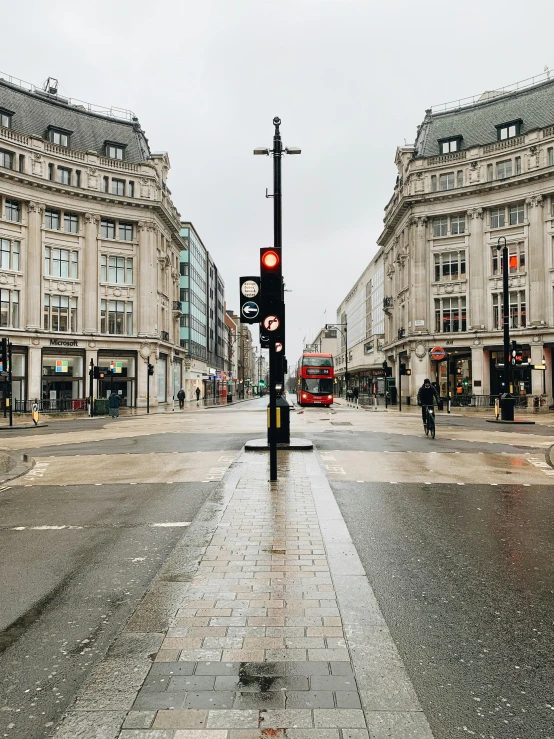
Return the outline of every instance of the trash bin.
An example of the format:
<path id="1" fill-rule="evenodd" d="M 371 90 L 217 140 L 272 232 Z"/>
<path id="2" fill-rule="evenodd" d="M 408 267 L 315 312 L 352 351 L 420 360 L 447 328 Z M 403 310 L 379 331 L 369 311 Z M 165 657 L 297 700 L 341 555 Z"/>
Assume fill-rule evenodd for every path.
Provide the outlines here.
<path id="1" fill-rule="evenodd" d="M 227 393 L 227 403 L 231 403 L 233 402 L 233 398 L 232 394 Z"/>
<path id="2" fill-rule="evenodd" d="M 501 421 L 514 421 L 514 410 L 515 406 L 516 398 L 509 393 L 502 393 L 500 397 Z"/>

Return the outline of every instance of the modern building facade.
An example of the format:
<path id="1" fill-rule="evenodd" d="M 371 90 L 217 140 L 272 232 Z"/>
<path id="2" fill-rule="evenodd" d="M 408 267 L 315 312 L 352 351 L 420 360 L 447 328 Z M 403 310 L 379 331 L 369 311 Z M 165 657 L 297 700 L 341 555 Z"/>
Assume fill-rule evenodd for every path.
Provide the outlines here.
<path id="1" fill-rule="evenodd" d="M 338 326 L 335 351 L 335 375 L 338 395 L 344 395 L 346 389 L 358 388 L 359 395 L 385 394 L 384 383 L 385 371 L 383 367 L 385 356 L 383 352 L 385 337 L 385 317 L 383 309 L 384 266 L 381 252 L 378 252 L 356 282 L 338 308 L 336 322 Z M 347 350 L 348 352 L 348 383 L 346 380 Z"/>
<path id="2" fill-rule="evenodd" d="M 176 368 L 185 355 L 179 348 L 179 255 L 183 246 L 179 233 L 179 216 L 166 185 L 170 164 L 166 153 L 152 153 L 138 119 L 128 111 L 100 108 L 62 98 L 57 92 L 57 83 L 51 79 L 45 90 L 0 79 L 0 235 L 1 333 L 13 342 L 13 393 L 16 409 L 35 397 L 51 409 L 84 407 L 84 399 L 89 393 L 89 364 L 113 370 L 109 381 L 94 382 L 94 396 L 105 397 L 113 386 L 125 406 L 145 405 L 148 361 L 156 368 L 150 383 L 151 405 L 171 400 Z"/>
<path id="3" fill-rule="evenodd" d="M 554 82 L 547 73 L 539 83 L 523 84 L 427 111 L 413 145 L 398 148 L 395 159 L 398 175 L 393 195 L 385 209 L 384 229 L 378 241 L 380 249 L 377 257 L 384 265 L 385 353 L 397 376 L 399 362 L 412 369 L 411 377 L 403 377 L 403 394 L 413 399 L 426 376 L 437 382 L 443 397 L 449 388 L 453 398 L 495 394 L 503 390 L 497 365 L 503 361 L 503 318 L 502 265 L 498 247 L 506 243 L 509 249 L 509 315 L 511 338 L 522 346 L 524 363 L 546 365 L 546 371 L 534 370 L 526 364 L 513 368 L 514 391 L 523 397 L 538 398 L 545 408 L 552 400 L 554 329 Z M 435 346 L 443 347 L 449 357 L 441 362 L 432 361 L 428 351 Z"/>
<path id="4" fill-rule="evenodd" d="M 185 353 L 186 359 L 183 386 L 187 398 L 192 398 L 197 387 L 201 388 L 203 398 L 209 400 L 224 399 L 227 393 L 229 376 L 229 368 L 227 338 L 227 330 L 225 326 L 225 305 L 224 282 L 212 257 L 206 248 L 192 223 L 182 221 L 180 233 L 185 246 L 180 255 L 180 346 Z"/>

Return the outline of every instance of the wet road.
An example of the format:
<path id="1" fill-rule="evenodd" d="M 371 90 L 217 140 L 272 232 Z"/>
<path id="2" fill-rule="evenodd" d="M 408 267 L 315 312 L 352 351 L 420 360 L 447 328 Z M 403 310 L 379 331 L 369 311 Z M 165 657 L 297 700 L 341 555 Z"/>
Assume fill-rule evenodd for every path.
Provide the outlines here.
<path id="1" fill-rule="evenodd" d="M 383 422 L 383 429 L 367 428 L 367 412 L 361 421 L 355 412 L 342 411 L 333 418 L 353 423 L 315 436 L 338 503 L 388 625 L 417 692 L 436 739 L 453 739 L 466 736 L 500 739 L 545 739 L 554 737 L 554 628 L 554 505 L 549 468 L 540 467 L 551 428 L 528 426 L 523 432 L 535 447 L 521 446 L 522 429 L 502 429 L 496 444 L 488 440 L 489 429 L 481 419 L 438 419 L 437 439 L 433 442 L 419 433 L 413 416 L 388 434 L 385 427 L 397 424 L 398 415 Z M 465 430 L 467 441 L 450 441 L 451 431 Z M 500 477 L 494 477 L 487 465 L 493 459 Z"/>
<path id="2" fill-rule="evenodd" d="M 474 736 L 483 739 L 554 739 L 554 672 L 552 614 L 554 610 L 554 505 L 551 468 L 544 464 L 544 451 L 553 440 L 551 426 L 496 427 L 479 418 L 438 417 L 436 440 L 424 438 L 418 415 L 364 412 L 337 407 L 291 413 L 292 434 L 312 438 L 385 619 L 407 668 L 436 739 Z M 227 408 L 130 419 L 78 421 L 2 436 L 0 447 L 28 453 L 37 461 L 34 470 L 0 488 L 0 733 L 12 739 L 38 739 L 52 734 L 59 718 L 130 617 L 175 547 L 187 541 L 187 527 L 219 485 L 245 441 L 264 435 L 265 400 Z M 165 582 L 154 607 L 167 608 L 184 582 Z"/>
<path id="3" fill-rule="evenodd" d="M 149 585 L 180 540 L 250 434 L 232 432 L 230 423 L 225 433 L 217 433 L 218 423 L 210 410 L 165 417 L 84 420 L 50 424 L 47 428 L 5 433 L 0 440 L 0 447 L 25 452 L 34 458 L 37 465 L 25 476 L 9 482 L 0 489 L 0 735 L 20 739 L 37 739 L 50 735 L 68 705 L 141 601 Z"/>

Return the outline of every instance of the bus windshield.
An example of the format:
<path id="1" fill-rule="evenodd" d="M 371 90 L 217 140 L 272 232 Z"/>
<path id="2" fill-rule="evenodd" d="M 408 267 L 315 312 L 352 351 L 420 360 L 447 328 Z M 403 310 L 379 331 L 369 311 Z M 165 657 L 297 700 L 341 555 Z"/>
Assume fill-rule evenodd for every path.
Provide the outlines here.
<path id="1" fill-rule="evenodd" d="M 303 366 L 322 367 L 333 367 L 333 362 L 331 357 L 303 357 Z"/>
<path id="2" fill-rule="evenodd" d="M 302 390 L 303 390 L 312 394 L 331 394 L 333 391 L 333 379 L 308 379 L 304 378 L 302 381 Z"/>

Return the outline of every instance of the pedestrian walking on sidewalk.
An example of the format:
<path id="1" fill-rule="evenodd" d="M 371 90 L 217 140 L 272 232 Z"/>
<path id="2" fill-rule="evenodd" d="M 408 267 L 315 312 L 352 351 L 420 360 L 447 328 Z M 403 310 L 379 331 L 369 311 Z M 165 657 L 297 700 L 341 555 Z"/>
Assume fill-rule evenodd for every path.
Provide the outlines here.
<path id="1" fill-rule="evenodd" d="M 196 387 L 196 391 L 195 389 L 197 404 L 199 401 L 201 392 L 199 387 Z"/>
<path id="2" fill-rule="evenodd" d="M 358 405 L 359 389 L 358 387 L 354 387 L 353 391 L 352 392 L 352 398 L 355 405 Z"/>
<path id="3" fill-rule="evenodd" d="M 120 401 L 119 395 L 112 391 L 109 397 L 109 412 L 111 417 L 115 419 L 119 417 L 119 413 Z"/>
<path id="4" fill-rule="evenodd" d="M 181 411 L 184 407 L 185 393 L 182 387 L 177 393 L 177 397 L 179 402 L 179 407 Z"/>

